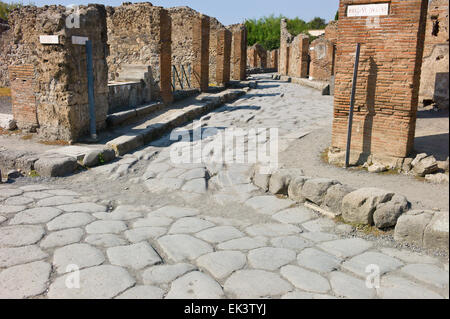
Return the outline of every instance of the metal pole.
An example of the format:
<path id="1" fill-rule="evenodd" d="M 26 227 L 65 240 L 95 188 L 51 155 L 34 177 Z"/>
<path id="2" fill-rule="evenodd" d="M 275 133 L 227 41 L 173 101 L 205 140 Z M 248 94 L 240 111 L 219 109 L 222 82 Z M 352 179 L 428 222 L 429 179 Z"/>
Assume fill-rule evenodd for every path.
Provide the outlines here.
<path id="1" fill-rule="evenodd" d="M 354 70 L 352 88 L 349 115 L 348 125 L 347 144 L 346 149 L 345 168 L 349 167 L 350 158 L 351 140 L 352 134 L 353 114 L 354 110 L 355 98 L 357 80 L 357 76 L 359 64 L 360 52 L 360 43 L 357 44 Z"/>
<path id="2" fill-rule="evenodd" d="M 89 104 L 90 124 L 90 132 L 91 138 L 95 140 L 97 139 L 96 126 L 95 102 L 94 93 L 94 79 L 93 68 L 92 45 L 92 41 L 87 39 L 85 46 L 86 46 L 87 66 L 88 88 L 88 100 Z"/>

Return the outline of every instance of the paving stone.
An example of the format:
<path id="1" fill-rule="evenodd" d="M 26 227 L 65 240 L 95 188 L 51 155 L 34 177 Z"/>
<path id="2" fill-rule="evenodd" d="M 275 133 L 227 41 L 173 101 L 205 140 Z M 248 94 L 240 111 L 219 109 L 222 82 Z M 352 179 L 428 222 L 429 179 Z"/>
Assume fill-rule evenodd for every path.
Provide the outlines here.
<path id="1" fill-rule="evenodd" d="M 149 217 L 160 217 L 177 218 L 190 217 L 198 215 L 200 212 L 196 209 L 179 207 L 171 206 L 165 206 L 149 214 Z"/>
<path id="2" fill-rule="evenodd" d="M 62 212 L 61 210 L 51 207 L 45 207 L 43 208 L 35 208 L 26 210 L 19 213 L 14 216 L 10 221 L 10 225 L 37 224 L 42 224 L 46 223 L 50 221 L 61 214 Z"/>
<path id="3" fill-rule="evenodd" d="M 292 201 L 287 199 L 280 199 L 274 196 L 259 196 L 251 198 L 245 202 L 246 205 L 251 207 L 259 213 L 267 215 L 272 215 L 278 212 L 286 209 L 290 207 L 296 203 Z"/>
<path id="4" fill-rule="evenodd" d="M 96 221 L 86 226 L 86 232 L 89 234 L 118 234 L 126 230 L 127 228 L 126 224 L 124 222 L 120 221 Z"/>
<path id="5" fill-rule="evenodd" d="M 245 230 L 249 235 L 254 236 L 259 236 L 276 237 L 292 235 L 303 233 L 301 229 L 295 226 L 286 224 L 281 224 L 271 223 L 269 224 L 262 224 L 254 225 L 249 227 Z"/>
<path id="6" fill-rule="evenodd" d="M 306 291 L 320 293 L 325 293 L 330 290 L 330 286 L 327 279 L 321 276 L 316 273 L 312 272 L 297 266 L 288 265 L 284 267 L 280 270 L 281 275 L 288 280 L 296 287 Z"/>
<path id="7" fill-rule="evenodd" d="M 442 269 L 434 265 L 426 264 L 411 264 L 402 268 L 402 272 L 416 279 L 431 285 L 441 288 L 448 287 L 449 283 L 449 273 Z"/>
<path id="8" fill-rule="evenodd" d="M 70 190 L 59 189 L 56 189 L 52 190 L 47 190 L 46 193 L 47 193 L 58 196 L 79 196 L 79 194 L 75 192 Z"/>
<path id="9" fill-rule="evenodd" d="M 100 205 L 93 203 L 78 203 L 76 204 L 72 204 L 59 206 L 58 208 L 59 208 L 67 212 L 78 212 L 89 213 L 104 212 L 107 210 L 106 206 Z"/>
<path id="10" fill-rule="evenodd" d="M 67 213 L 57 217 L 48 223 L 47 226 L 48 230 L 52 231 L 61 230 L 69 228 L 75 228 L 84 226 L 94 221 L 96 219 L 89 214 L 85 213 Z"/>
<path id="11" fill-rule="evenodd" d="M 223 279 L 227 277 L 237 270 L 241 269 L 245 266 L 247 262 L 247 258 L 243 253 L 236 251 L 224 251 L 220 252 L 216 252 L 204 255 L 197 259 L 197 265 L 205 269 L 211 273 L 214 278 L 219 279 Z"/>
<path id="12" fill-rule="evenodd" d="M 71 265 L 76 265 L 80 269 L 95 266 L 102 264 L 105 260 L 103 253 L 98 249 L 91 246 L 87 244 L 72 244 L 55 250 L 53 258 L 53 264 L 56 268 L 57 274 L 63 274 L 67 272 L 67 267 Z"/>
<path id="13" fill-rule="evenodd" d="M 354 273 L 364 278 L 371 273 L 366 271 L 367 267 L 374 265 L 378 266 L 380 271 L 380 275 L 384 275 L 388 272 L 395 270 L 403 265 L 403 263 L 396 259 L 380 253 L 374 252 L 366 252 L 351 259 L 347 261 L 342 264 L 342 268 Z"/>
<path id="14" fill-rule="evenodd" d="M 137 244 L 126 246 L 122 246 L 110 248 L 106 251 L 111 264 L 119 266 L 131 268 L 137 270 L 163 262 L 160 257 L 152 247 L 147 243 L 142 242 Z"/>
<path id="15" fill-rule="evenodd" d="M 419 264 L 417 263 L 426 264 L 436 264 L 439 262 L 436 258 L 422 254 L 406 250 L 401 250 L 390 248 L 383 248 L 382 247 L 381 252 L 389 256 L 394 257 L 401 260 L 406 263 Z"/>
<path id="16" fill-rule="evenodd" d="M 379 298 L 386 299 L 443 299 L 443 297 L 436 293 L 424 287 L 410 281 L 406 279 L 393 275 L 383 276 L 380 283 L 380 288 L 377 290 Z"/>
<path id="17" fill-rule="evenodd" d="M 81 228 L 74 228 L 50 233 L 46 238 L 41 241 L 40 247 L 45 249 L 49 248 L 60 247 L 72 244 L 77 243 L 83 238 L 84 232 Z"/>
<path id="18" fill-rule="evenodd" d="M 16 266 L 6 269 L 0 272 L 0 299 L 22 299 L 39 295 L 45 292 L 51 271 L 51 264 L 39 261 L 28 264 Z"/>
<path id="19" fill-rule="evenodd" d="M 310 220 L 318 217 L 312 212 L 304 207 L 296 207 L 294 208 L 288 209 L 274 215 L 271 217 L 278 221 L 282 223 L 291 224 L 300 224 Z"/>
<path id="20" fill-rule="evenodd" d="M 116 209 L 112 212 L 108 213 L 109 212 L 99 212 L 92 215 L 98 219 L 105 220 L 126 221 L 135 219 L 139 218 L 143 216 L 143 212 L 132 211 L 128 211 Z"/>
<path id="21" fill-rule="evenodd" d="M 267 239 L 264 237 L 244 237 L 242 238 L 235 239 L 225 242 L 221 243 L 218 245 L 218 249 L 225 250 L 250 250 L 267 246 Z"/>
<path id="22" fill-rule="evenodd" d="M 253 250 L 248 253 L 248 260 L 250 266 L 257 269 L 268 270 L 274 271 L 285 265 L 290 263 L 295 260 L 296 254 L 293 250 L 282 248 L 263 247 Z"/>
<path id="23" fill-rule="evenodd" d="M 151 239 L 155 239 L 164 235 L 167 233 L 167 229 L 163 227 L 141 227 L 143 228 L 138 228 L 130 230 L 125 231 L 124 235 L 129 241 L 133 243 L 137 243 Z"/>
<path id="24" fill-rule="evenodd" d="M 43 191 L 50 190 L 51 188 L 51 187 L 43 185 L 28 185 L 20 187 L 20 189 L 26 192 L 30 192 Z"/>
<path id="25" fill-rule="evenodd" d="M 35 201 L 31 198 L 28 198 L 24 196 L 15 196 L 17 197 L 12 197 L 8 198 L 5 202 L 5 205 L 10 206 L 22 206 L 30 204 L 34 202 Z"/>
<path id="26" fill-rule="evenodd" d="M 206 170 L 203 168 L 195 168 L 197 169 L 193 169 L 186 172 L 180 176 L 178 177 L 185 180 L 202 179 L 206 178 Z"/>
<path id="27" fill-rule="evenodd" d="M 42 251 L 38 246 L 33 245 L 29 246 L 10 248 L 0 248 L 0 268 L 4 268 L 13 266 L 21 264 L 24 264 L 44 259 L 49 255 Z"/>
<path id="28" fill-rule="evenodd" d="M 80 271 L 79 275 L 80 281 L 79 289 L 71 289 L 66 286 L 66 281 L 72 277 L 72 273 L 58 278 L 50 285 L 48 296 L 51 299 L 106 299 L 112 298 L 118 295 L 135 284 L 135 281 L 126 270 L 121 267 L 106 265 L 85 269 Z"/>
<path id="29" fill-rule="evenodd" d="M 323 242 L 332 241 L 338 239 L 338 236 L 332 234 L 320 232 L 307 232 L 300 235 L 302 236 L 302 237 L 314 242 L 319 243 Z"/>
<path id="30" fill-rule="evenodd" d="M 310 293 L 298 291 L 294 291 L 296 292 L 290 292 L 280 298 L 283 299 L 302 300 L 311 300 L 315 299 L 319 300 L 326 299 L 337 299 L 336 297 L 328 295 Z"/>
<path id="31" fill-rule="evenodd" d="M 187 181 L 181 189 L 182 191 L 200 194 L 203 194 L 207 192 L 207 184 L 205 179 L 203 178 L 199 179 L 195 179 Z"/>
<path id="32" fill-rule="evenodd" d="M 323 233 L 331 232 L 336 226 L 336 224 L 331 220 L 327 218 L 319 218 L 302 224 L 301 226 L 305 229 L 310 232 L 325 232 Z"/>
<path id="33" fill-rule="evenodd" d="M 326 253 L 321 251 L 314 248 L 309 248 L 302 251 L 297 257 L 297 261 L 300 266 L 322 273 L 327 273 L 339 269 L 340 264 L 341 260 L 332 255 Z"/>
<path id="34" fill-rule="evenodd" d="M 155 285 L 167 284 L 171 282 L 185 274 L 191 271 L 196 270 L 196 267 L 190 264 L 182 263 L 181 264 L 169 265 L 165 265 L 155 266 L 148 269 L 144 271 L 142 276 L 143 280 L 146 285 L 157 284 Z"/>
<path id="35" fill-rule="evenodd" d="M 158 239 L 158 244 L 162 249 L 165 254 L 169 257 L 169 259 L 175 262 L 181 262 L 187 259 L 190 260 L 195 260 L 200 256 L 209 253 L 213 252 L 213 248 L 207 243 L 199 239 L 193 237 L 189 235 L 168 235 Z"/>
<path id="36" fill-rule="evenodd" d="M 208 228 L 214 227 L 216 225 L 208 221 L 193 217 L 185 217 L 187 218 L 183 218 L 176 221 L 169 230 L 169 234 L 180 234 L 184 233 L 189 234 L 196 233 Z"/>
<path id="37" fill-rule="evenodd" d="M 161 289 L 157 287 L 149 286 L 137 286 L 130 289 L 116 297 L 115 299 L 119 299 L 140 300 L 147 300 L 152 299 L 150 300 L 159 299 L 163 299 L 164 294 L 165 294 L 164 290 Z"/>
<path id="38" fill-rule="evenodd" d="M 352 299 L 370 299 L 375 298 L 376 294 L 375 290 L 371 288 L 367 288 L 365 281 L 356 278 L 348 275 L 341 272 L 332 272 L 329 276 L 330 283 L 334 292 L 338 297 L 342 297 Z"/>
<path id="39" fill-rule="evenodd" d="M 224 298 L 223 288 L 213 279 L 207 275 L 197 271 L 195 271 L 187 274 L 182 277 L 175 280 L 172 284 L 171 288 L 166 297 L 166 299 L 220 299 Z"/>
<path id="40" fill-rule="evenodd" d="M 127 241 L 116 235 L 110 234 L 94 234 L 96 235 L 91 235 L 87 237 L 86 237 L 85 241 L 89 244 L 96 246 L 107 248 L 126 245 Z"/>
<path id="41" fill-rule="evenodd" d="M 0 196 L 0 198 L 8 198 L 16 196 L 19 196 L 23 194 L 24 192 L 23 190 L 19 189 L 2 189 Z"/>
<path id="42" fill-rule="evenodd" d="M 6 217 L 0 216 L 0 224 L 1 224 L 7 220 Z"/>
<path id="43" fill-rule="evenodd" d="M 46 198 L 38 201 L 36 205 L 40 207 L 59 206 L 68 204 L 72 204 L 77 202 L 79 201 L 72 196 L 54 196 L 52 197 Z"/>
<path id="44" fill-rule="evenodd" d="M 274 247 L 280 248 L 284 248 L 296 250 L 301 250 L 307 247 L 311 246 L 311 243 L 298 236 L 287 236 L 285 237 L 279 237 L 271 239 L 271 242 Z"/>
<path id="45" fill-rule="evenodd" d="M 44 237 L 45 231 L 42 226 L 8 226 L 0 228 L 0 247 L 17 247 L 31 245 L 36 243 Z"/>
<path id="46" fill-rule="evenodd" d="M 133 224 L 133 228 L 152 227 L 165 227 L 170 225 L 173 221 L 172 219 L 165 217 L 154 217 L 150 216 L 148 217 L 136 220 Z"/>
<path id="47" fill-rule="evenodd" d="M 225 292 L 231 297 L 239 299 L 258 299 L 279 296 L 291 291 L 293 287 L 286 281 L 277 274 L 261 270 L 241 270 L 236 272 L 228 278 L 224 285 Z"/>
<path id="48" fill-rule="evenodd" d="M 171 170 L 171 166 L 165 163 L 153 163 L 148 166 L 147 171 L 150 171 L 156 174 L 159 174 L 163 172 L 167 172 L 170 168 Z"/>
<path id="49" fill-rule="evenodd" d="M 219 227 L 210 228 L 202 231 L 196 234 L 196 237 L 200 238 L 208 242 L 213 243 L 220 243 L 234 239 L 244 237 L 244 234 L 234 227 L 230 226 L 217 226 Z"/>
<path id="50" fill-rule="evenodd" d="M 14 214 L 24 210 L 28 208 L 25 206 L 12 206 L 0 205 L 0 213 L 5 214 Z"/>
<path id="51" fill-rule="evenodd" d="M 346 239 L 327 242 L 320 244 L 318 247 L 340 258 L 345 258 L 354 256 L 362 253 L 370 248 L 373 244 L 365 240 L 358 238 L 352 238 L 350 239 Z"/>
<path id="52" fill-rule="evenodd" d="M 23 196 L 29 198 L 36 200 L 38 200 L 54 196 L 54 194 L 50 194 L 46 192 L 28 192 L 23 195 Z"/>
<path id="53" fill-rule="evenodd" d="M 185 181 L 181 179 L 175 178 L 163 178 L 159 179 L 152 179 L 145 181 L 145 185 L 150 192 L 154 192 L 159 193 L 166 191 L 173 191 L 180 190 L 183 185 Z"/>

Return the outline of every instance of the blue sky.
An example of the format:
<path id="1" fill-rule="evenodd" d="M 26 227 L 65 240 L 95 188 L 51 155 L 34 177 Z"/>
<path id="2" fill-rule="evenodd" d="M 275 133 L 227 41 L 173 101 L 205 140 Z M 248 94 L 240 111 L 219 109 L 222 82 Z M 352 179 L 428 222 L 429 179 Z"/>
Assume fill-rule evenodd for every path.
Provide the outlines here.
<path id="1" fill-rule="evenodd" d="M 227 25 L 242 22 L 248 18 L 258 18 L 267 15 L 273 14 L 277 15 L 282 14 L 290 18 L 299 17 L 304 20 L 308 21 L 317 16 L 324 18 L 328 21 L 333 19 L 338 8 L 339 0 L 237 0 L 147 0 L 155 5 L 167 7 L 180 6 L 188 6 L 207 15 L 218 18 L 222 23 Z M 126 0 L 114 0 L 110 1 L 96 0 L 81 1 L 79 0 L 64 0 L 60 1 L 44 0 L 31 0 L 35 5 L 40 6 L 48 4 L 59 4 L 63 5 L 76 4 L 101 3 L 116 6 L 120 4 Z M 28 0 L 23 0 L 23 3 L 28 3 Z"/>

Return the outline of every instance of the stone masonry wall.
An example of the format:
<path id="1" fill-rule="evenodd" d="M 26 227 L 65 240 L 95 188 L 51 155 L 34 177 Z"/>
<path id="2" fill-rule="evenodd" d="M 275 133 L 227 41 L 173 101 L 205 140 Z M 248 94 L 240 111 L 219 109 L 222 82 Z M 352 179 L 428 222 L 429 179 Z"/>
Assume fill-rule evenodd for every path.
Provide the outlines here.
<path id="1" fill-rule="evenodd" d="M 214 18 L 210 18 L 210 37 L 209 60 L 209 82 L 214 84 L 218 84 L 216 80 L 218 79 L 216 75 L 217 71 L 217 58 L 218 52 L 221 48 L 217 45 L 219 45 L 218 41 L 219 33 L 226 30 L 225 26 L 218 21 L 218 20 Z"/>
<path id="2" fill-rule="evenodd" d="M 268 67 L 272 69 L 277 69 L 278 71 L 278 65 L 279 53 L 279 49 L 276 49 L 269 52 L 269 57 Z"/>
<path id="3" fill-rule="evenodd" d="M 286 75 L 296 77 L 307 77 L 308 73 L 309 38 L 304 34 L 300 34 L 294 38 L 287 29 L 287 20 L 282 18 L 281 25 L 280 51 L 279 58 L 279 73 L 282 75 Z"/>
<path id="4" fill-rule="evenodd" d="M 267 63 L 268 57 L 267 52 L 260 44 L 256 43 L 256 44 L 249 48 L 248 47 L 247 56 L 247 63 L 250 68 L 265 68 L 267 67 Z"/>
<path id="5" fill-rule="evenodd" d="M 287 76 L 289 72 L 290 43 L 291 43 L 293 39 L 292 35 L 288 32 L 287 27 L 287 20 L 282 18 L 281 25 L 280 47 L 279 60 L 279 72 L 281 75 L 285 75 Z"/>
<path id="6" fill-rule="evenodd" d="M 231 51 L 232 33 L 226 29 L 218 31 L 216 39 L 217 40 L 216 45 L 217 51 L 216 62 L 215 83 L 218 85 L 226 85 L 230 81 L 231 63 Z"/>
<path id="7" fill-rule="evenodd" d="M 347 5 L 380 3 L 376 0 L 341 0 L 339 10 L 338 33 L 336 64 L 336 79 L 332 146 L 344 150 L 347 139 L 347 128 L 356 44 L 361 42 L 361 54 L 356 95 L 352 140 L 352 152 L 395 157 L 406 157 L 413 149 L 420 77 L 428 0 L 390 0 L 389 15 L 376 18 L 360 17 L 347 17 Z"/>
<path id="8" fill-rule="evenodd" d="M 109 55 L 107 60 L 109 69 L 109 80 L 115 80 L 121 72 L 126 72 L 126 65 L 143 65 L 151 67 L 151 73 L 148 77 L 152 95 L 152 99 L 157 99 L 162 97 L 165 102 L 171 102 L 170 72 L 171 68 L 171 49 L 170 45 L 171 37 L 171 25 L 170 18 L 167 11 L 161 7 L 152 6 L 150 3 L 126 3 L 121 6 L 115 8 L 111 7 L 107 8 L 108 16 L 107 20 L 108 26 L 108 33 Z M 169 79 L 161 78 L 161 73 L 168 75 Z M 162 63 L 163 59 L 167 63 Z"/>
<path id="9" fill-rule="evenodd" d="M 15 57 L 12 61 L 15 66 L 23 66 L 22 70 L 13 67 L 11 70 L 12 84 L 22 77 L 29 78 L 33 75 L 34 96 L 30 92 L 29 101 L 35 99 L 36 103 L 38 132 L 43 139 L 56 140 L 75 141 L 88 132 L 89 126 L 88 96 L 85 46 L 72 44 L 72 36 L 79 36 L 88 37 L 93 43 L 94 84 L 97 128 L 101 129 L 105 126 L 108 104 L 107 72 L 106 55 L 107 48 L 106 11 L 104 6 L 100 5 L 79 6 L 80 22 L 80 28 L 67 28 L 66 19 L 70 13 L 64 6 L 50 6 L 42 8 L 31 6 L 25 6 L 12 12 L 9 21 L 15 47 Z M 18 96 L 21 86 L 13 85 L 12 93 L 13 99 L 13 112 L 20 118 L 16 119 L 18 123 L 24 123 L 24 128 L 28 128 L 29 120 L 22 120 L 21 115 L 25 118 L 29 119 L 29 115 L 14 109 L 14 96 Z M 39 35 L 58 35 L 60 44 L 40 44 Z"/>
<path id="10" fill-rule="evenodd" d="M 448 109 L 449 105 L 449 0 L 431 0 L 429 3 L 427 20 L 426 25 L 426 31 L 424 53 L 419 98 L 419 102 L 424 104 L 435 103 L 441 108 Z"/>
<path id="11" fill-rule="evenodd" d="M 231 67 L 231 78 L 234 80 L 245 80 L 246 76 L 247 56 L 247 31 L 244 24 L 238 24 L 229 26 L 228 25 L 228 29 L 232 32 Z"/>
<path id="12" fill-rule="evenodd" d="M 9 78 L 8 67 L 10 64 L 12 45 L 12 34 L 10 30 L 9 26 L 5 21 L 0 19 L 0 87 L 9 87 Z"/>
<path id="13" fill-rule="evenodd" d="M 210 18 L 204 15 L 200 15 L 194 19 L 193 24 L 193 42 L 192 40 L 194 54 L 192 63 L 194 64 L 192 68 L 193 72 L 191 79 L 191 83 L 194 88 L 198 88 L 202 91 L 207 91 L 209 87 L 209 63 L 210 35 Z"/>

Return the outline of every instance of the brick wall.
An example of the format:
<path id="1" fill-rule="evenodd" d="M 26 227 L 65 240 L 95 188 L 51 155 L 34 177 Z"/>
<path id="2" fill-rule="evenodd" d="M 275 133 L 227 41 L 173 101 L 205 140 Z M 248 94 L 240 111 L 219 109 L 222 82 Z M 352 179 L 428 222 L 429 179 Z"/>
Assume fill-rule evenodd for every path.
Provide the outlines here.
<path id="1" fill-rule="evenodd" d="M 210 38 L 209 61 L 209 79 L 210 83 L 217 85 L 221 85 L 221 82 L 217 82 L 217 75 L 219 64 L 219 62 L 222 63 L 224 62 L 217 59 L 223 59 L 218 57 L 219 53 L 223 53 L 223 45 L 225 44 L 223 36 L 226 29 L 226 27 L 215 18 L 210 18 Z M 230 47 L 225 49 L 231 50 L 231 42 Z M 219 37 L 223 37 L 220 40 Z"/>
<path id="2" fill-rule="evenodd" d="M 232 40 L 231 63 L 231 76 L 233 80 L 245 80 L 246 76 L 247 56 L 247 31 L 244 24 L 240 24 L 227 27 L 232 33 Z"/>
<path id="3" fill-rule="evenodd" d="M 35 92 L 36 88 L 36 73 L 33 65 L 22 65 L 20 66 L 13 66 L 9 67 L 10 78 L 12 98 L 12 110 L 15 121 L 16 120 L 18 127 L 25 129 L 35 129 L 38 127 L 37 108 Z"/>
<path id="4" fill-rule="evenodd" d="M 310 71 L 309 75 L 311 79 L 316 80 L 325 81 L 329 81 L 331 77 L 334 73 L 334 43 L 333 43 L 322 36 L 315 40 L 311 43 L 310 52 L 311 61 L 310 62 Z"/>
<path id="5" fill-rule="evenodd" d="M 449 0 L 430 0 L 426 25 L 426 32 L 423 62 L 420 89 L 420 103 L 426 104 L 434 102 L 441 108 L 449 108 Z"/>
<path id="6" fill-rule="evenodd" d="M 107 65 L 106 61 L 107 43 L 106 20 L 106 11 L 104 6 L 100 5 L 79 6 L 80 22 L 80 28 L 66 28 L 66 17 L 70 14 L 64 6 L 50 6 L 42 8 L 31 6 L 26 6 L 12 12 L 9 20 L 15 46 L 13 65 L 33 65 L 35 74 L 35 93 L 37 112 L 38 132 L 42 139 L 75 141 L 89 132 L 89 116 L 86 62 L 85 46 L 72 44 L 72 36 L 79 36 L 88 37 L 93 43 L 94 84 L 97 126 L 98 130 L 104 127 L 108 108 Z M 60 44 L 40 44 L 39 35 L 59 35 Z M 14 88 L 12 94 L 17 96 Z"/>
<path id="7" fill-rule="evenodd" d="M 360 17 L 347 17 L 346 10 L 348 5 L 374 3 L 380 3 L 376 0 L 341 0 L 339 10 L 338 33 L 336 64 L 335 96 L 332 146 L 345 150 L 348 118 L 356 43 L 361 42 L 361 55 L 355 103 L 355 110 L 352 140 L 352 151 L 357 153 L 376 154 L 397 157 L 406 157 L 413 148 L 420 76 L 422 60 L 425 23 L 428 0 L 390 0 L 390 15 L 376 18 Z"/>
<path id="8" fill-rule="evenodd" d="M 230 65 L 231 53 L 231 49 L 232 35 L 230 31 L 226 29 L 218 31 L 216 38 L 217 57 L 216 58 L 216 76 L 215 80 L 216 84 L 221 85 L 226 85 L 230 80 L 230 71 L 231 63 Z"/>
<path id="9" fill-rule="evenodd" d="M 194 88 L 198 88 L 202 91 L 207 91 L 209 86 L 209 57 L 210 25 L 210 17 L 203 15 L 201 15 L 194 19 L 193 24 L 193 42 L 192 40 L 193 53 L 194 53 L 192 62 L 194 67 L 192 67 L 193 73 L 191 79 L 192 85 Z"/>
<path id="10" fill-rule="evenodd" d="M 108 59 L 109 77 L 110 80 L 115 80 L 120 72 L 126 72 L 126 65 L 142 65 L 151 66 L 151 73 L 149 76 L 152 98 L 155 99 L 163 98 L 164 102 L 171 102 L 170 71 L 171 73 L 171 22 L 167 11 L 161 7 L 152 6 L 150 3 L 126 3 L 116 8 L 107 7 L 108 16 L 107 20 L 109 53 Z M 169 71 L 169 79 L 166 77 Z M 161 78 L 164 74 L 166 78 Z"/>
<path id="11" fill-rule="evenodd" d="M 249 48 L 248 47 L 247 56 L 247 63 L 250 68 L 267 68 L 267 64 L 268 58 L 267 52 L 260 44 L 256 43 L 256 44 Z"/>

